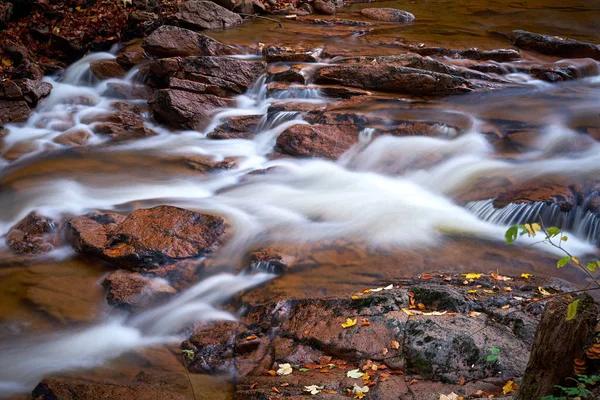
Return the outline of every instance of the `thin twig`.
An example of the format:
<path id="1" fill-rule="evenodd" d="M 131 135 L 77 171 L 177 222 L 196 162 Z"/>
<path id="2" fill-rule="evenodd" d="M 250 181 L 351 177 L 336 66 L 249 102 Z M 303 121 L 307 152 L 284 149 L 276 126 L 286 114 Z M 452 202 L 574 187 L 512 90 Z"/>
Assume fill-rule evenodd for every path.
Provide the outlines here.
<path id="1" fill-rule="evenodd" d="M 280 28 L 284 28 L 284 27 L 279 20 L 267 17 L 261 16 L 257 14 L 251 14 L 239 13 L 237 14 L 243 16 L 247 17 L 251 17 L 253 19 L 257 19 L 255 18 L 262 19 L 277 23 L 278 24 Z"/>
<path id="2" fill-rule="evenodd" d="M 193 384 L 189 375 L 189 371 L 187 367 L 187 363 L 183 354 L 182 355 L 182 359 L 187 378 L 191 388 L 194 400 L 196 400 L 197 399 L 195 393 L 194 387 Z"/>

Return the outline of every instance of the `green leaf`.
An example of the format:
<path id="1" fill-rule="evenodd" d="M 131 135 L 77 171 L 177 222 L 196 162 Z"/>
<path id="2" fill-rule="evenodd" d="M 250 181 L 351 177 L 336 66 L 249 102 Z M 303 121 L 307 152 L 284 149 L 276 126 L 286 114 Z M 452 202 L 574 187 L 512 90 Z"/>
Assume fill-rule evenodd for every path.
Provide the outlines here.
<path id="1" fill-rule="evenodd" d="M 592 262 L 588 262 L 587 267 L 588 270 L 592 272 L 594 272 L 595 271 L 597 266 L 596 263 Z"/>
<path id="2" fill-rule="evenodd" d="M 486 360 L 489 362 L 492 362 L 497 360 L 498 359 L 498 355 L 496 354 L 490 354 L 492 355 L 488 355 Z"/>
<path id="3" fill-rule="evenodd" d="M 492 354 L 498 354 L 500 353 L 500 349 L 493 347 L 489 349 Z"/>
<path id="4" fill-rule="evenodd" d="M 562 241 L 566 242 L 568 239 L 568 237 L 566 236 L 562 236 L 561 238 L 561 242 Z"/>
<path id="5" fill-rule="evenodd" d="M 300 368 L 299 371 L 302 372 L 306 372 L 311 370 L 308 368 Z"/>
<path id="6" fill-rule="evenodd" d="M 570 321 L 571 320 L 575 317 L 577 313 L 577 309 L 579 301 L 579 299 L 575 300 L 568 305 L 566 320 L 566 321 Z"/>
<path id="7" fill-rule="evenodd" d="M 513 244 L 516 239 L 518 235 L 519 230 L 519 226 L 518 225 L 514 225 L 510 227 L 509 227 L 505 233 L 505 236 L 506 244 Z"/>
<path id="8" fill-rule="evenodd" d="M 551 227 L 546 230 L 548 237 L 553 237 L 558 236 L 561 232 L 562 231 L 558 228 L 556 227 Z"/>
<path id="9" fill-rule="evenodd" d="M 563 267 L 568 264 L 568 263 L 571 259 L 571 257 L 570 256 L 566 256 L 557 261 L 557 268 L 559 268 Z"/>

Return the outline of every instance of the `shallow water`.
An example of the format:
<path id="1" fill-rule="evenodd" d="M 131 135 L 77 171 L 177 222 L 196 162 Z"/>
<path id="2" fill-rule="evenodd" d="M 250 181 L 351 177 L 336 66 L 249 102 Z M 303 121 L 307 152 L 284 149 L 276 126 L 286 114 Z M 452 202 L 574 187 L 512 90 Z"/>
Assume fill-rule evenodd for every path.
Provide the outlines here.
<path id="1" fill-rule="evenodd" d="M 62 81 L 50 78 L 54 91 L 23 126 L 10 126 L 0 148 L 0 235 L 33 210 L 50 217 L 76 216 L 95 209 L 129 212 L 137 208 L 166 204 L 224 215 L 232 227 L 232 236 L 215 260 L 231 271 L 239 269 L 248 250 L 270 244 L 282 244 L 295 250 L 299 266 L 291 273 L 270 281 L 274 276 L 221 274 L 197 284 L 170 303 L 130 319 L 107 308 L 99 283 L 110 267 L 79 259 L 67 248 L 36 259 L 17 259 L 0 243 L 0 300 L 3 306 L 0 315 L 0 396 L 28 391 L 45 375 L 104 365 L 114 358 L 153 344 L 171 344 L 181 340 L 178 329 L 194 321 L 235 318 L 216 307 L 240 291 L 259 285 L 247 298 L 305 297 L 342 293 L 427 271 L 498 271 L 504 274 L 555 274 L 583 286 L 588 281 L 574 269 L 554 270 L 557 253 L 546 247 L 528 248 L 532 240 L 522 239 L 522 247 L 504 247 L 503 234 L 507 225 L 533 217 L 537 211 L 492 211 L 481 182 L 495 178 L 527 183 L 549 177 L 565 180 L 574 185 L 594 180 L 600 171 L 600 145 L 589 129 L 600 128 L 600 67 L 592 60 L 569 61 L 592 73 L 578 81 L 550 84 L 517 73 L 509 76 L 514 85 L 509 89 L 451 97 L 439 100 L 378 98 L 370 102 L 344 105 L 345 110 L 367 112 L 385 122 L 363 128 L 361 140 L 337 161 L 269 158 L 278 135 L 291 125 L 308 123 L 295 113 L 266 114 L 269 106 L 283 100 L 330 106 L 335 102 L 314 89 L 289 90 L 269 98 L 263 78 L 246 95 L 238 97 L 236 107 L 219 112 L 205 131 L 176 132 L 157 124 L 145 113 L 146 123 L 158 136 L 114 144 L 92 130 L 98 116 L 110 112 L 113 100 L 106 95 L 107 82 L 96 82 L 86 67 L 92 60 L 115 57 L 111 52 L 90 55 L 72 66 Z M 475 46 L 487 49 L 511 47 L 492 31 L 522 29 L 600 42 L 595 22 L 600 20 L 600 8 L 593 2 L 530 1 L 526 2 L 443 2 L 413 1 L 375 3 L 405 9 L 417 15 L 417 22 L 408 26 L 376 25 L 367 35 L 350 28 L 319 27 L 298 21 L 285 21 L 283 30 L 266 21 L 250 21 L 237 29 L 211 33 L 217 39 L 239 44 L 290 44 L 324 47 L 330 54 L 379 55 L 398 53 L 398 43 L 416 43 L 462 49 Z M 547 219 L 570 230 L 569 250 L 578 255 L 597 253 L 598 219 L 584 213 L 568 217 L 554 211 Z M 254 139 L 211 140 L 205 137 L 223 118 L 234 115 L 265 115 Z M 386 121 L 400 120 L 436 123 L 436 136 L 376 136 Z M 190 168 L 187 160 L 197 154 L 220 160 L 233 156 L 236 168 L 203 174 Z M 93 135 L 87 146 L 72 149 L 52 141 L 62 133 L 82 129 Z M 364 20 L 356 12 L 368 4 L 354 4 L 337 17 Z M 526 61 L 561 62 L 554 58 L 523 52 Z M 135 69 L 125 79 L 112 82 L 131 83 L 138 79 Z M 247 174 L 272 167 L 268 174 Z"/>

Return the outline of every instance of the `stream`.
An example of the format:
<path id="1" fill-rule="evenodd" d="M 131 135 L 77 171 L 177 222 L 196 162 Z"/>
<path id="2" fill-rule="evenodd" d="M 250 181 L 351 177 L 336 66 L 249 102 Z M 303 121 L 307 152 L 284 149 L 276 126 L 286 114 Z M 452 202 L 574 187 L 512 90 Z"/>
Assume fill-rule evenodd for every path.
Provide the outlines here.
<path id="1" fill-rule="evenodd" d="M 340 101 L 324 94 L 318 85 L 292 85 L 283 90 L 269 90 L 267 76 L 261 76 L 245 94 L 236 97 L 233 107 L 220 109 L 203 130 L 174 130 L 155 121 L 143 100 L 118 100 L 141 109 L 145 126 L 157 135 L 119 142 L 93 131 L 101 116 L 111 112 L 115 100 L 109 84 L 142 85 L 144 74 L 135 66 L 124 78 L 99 81 L 89 71 L 90 62 L 115 58 L 116 48 L 112 52 L 92 53 L 70 66 L 62 76 L 45 78 L 54 88 L 24 124 L 8 124 L 0 148 L 0 237 L 32 211 L 57 220 L 98 210 L 124 213 L 164 204 L 225 217 L 231 235 L 214 257 L 222 271 L 196 283 L 164 304 L 131 316 L 106 305 L 100 281 L 112 269 L 105 264 L 82 258 L 67 244 L 29 259 L 16 261 L 2 239 L 0 250 L 0 399 L 27 393 L 44 377 L 70 372 L 126 364 L 122 355 L 156 345 L 178 345 L 193 322 L 236 319 L 236 312 L 222 306 L 235 296 L 252 289 L 265 297 L 325 295 L 365 287 L 380 278 L 390 279 L 430 271 L 525 273 L 555 275 L 582 287 L 590 283 L 585 275 L 573 268 L 555 269 L 555 261 L 563 253 L 545 244 L 529 246 L 539 238 L 520 237 L 517 246 L 504 246 L 504 233 L 509 225 L 542 219 L 547 226 L 559 226 L 570 237 L 564 248 L 576 255 L 593 257 L 600 241 L 599 215 L 591 209 L 592 197 L 565 213 L 558 204 L 516 203 L 497 209 L 482 182 L 492 178 L 526 184 L 550 178 L 581 186 L 600 175 L 600 142 L 582 129 L 600 129 L 600 64 L 592 59 L 562 60 L 523 51 L 523 61 L 496 63 L 506 70 L 507 88 L 434 99 L 378 98 L 347 109 L 382 120 L 428 121 L 437 134 L 405 136 L 381 135 L 382 123 L 361 128 L 359 139 L 339 159 L 272 157 L 278 136 L 291 127 L 309 123 L 299 111 L 273 111 L 274 106 L 330 107 Z M 285 21 L 283 30 L 266 21 L 248 21 L 239 28 L 209 33 L 220 41 L 252 46 L 261 41 L 289 45 L 300 35 L 304 46 L 323 46 L 363 55 L 393 55 L 399 34 L 404 42 L 456 48 L 506 48 L 508 43 L 487 32 L 514 29 L 545 31 L 595 43 L 600 41 L 597 26 L 600 10 L 590 2 L 533 1 L 529 2 L 441 2 L 376 2 L 378 7 L 392 6 L 414 12 L 418 21 L 409 26 L 378 28 L 366 35 L 340 36 L 335 29 Z M 249 250 L 270 244 L 282 244 L 303 250 L 304 263 L 287 276 L 239 268 Z M 541 61 L 580 65 L 582 78 L 550 84 L 519 72 L 515 64 Z M 260 119 L 252 138 L 211 139 L 207 136 L 230 117 L 257 115 Z M 235 160 L 233 168 L 202 173 L 190 168 L 186 160 L 201 156 L 217 162 Z M 91 135 L 85 146 L 73 147 L 54 142 L 61 134 L 83 130 Z M 354 4 L 338 13 L 342 19 L 371 4 Z M 308 254 L 321 243 L 336 244 L 309 260 Z M 496 138 L 508 130 L 516 139 L 510 146 Z M 360 250 L 343 250 L 346 242 L 359 243 Z M 300 65 L 310 80 L 313 65 Z M 253 60 L 261 57 L 249 54 L 237 57 Z M 460 67 L 461 59 L 446 62 Z M 320 62 L 336 64 L 336 57 Z"/>

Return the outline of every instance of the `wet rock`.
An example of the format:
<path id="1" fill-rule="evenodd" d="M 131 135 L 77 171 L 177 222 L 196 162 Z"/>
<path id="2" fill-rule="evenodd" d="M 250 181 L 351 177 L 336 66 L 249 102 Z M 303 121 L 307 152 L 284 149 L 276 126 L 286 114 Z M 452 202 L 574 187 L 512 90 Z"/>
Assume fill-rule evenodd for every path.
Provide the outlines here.
<path id="1" fill-rule="evenodd" d="M 419 44 L 417 45 L 400 45 L 404 48 L 422 56 L 432 56 L 458 58 L 463 58 L 473 60 L 487 60 L 499 62 L 507 62 L 521 60 L 521 55 L 516 49 L 505 49 L 483 50 L 472 48 L 464 50 L 451 49 L 439 47 L 430 47 Z"/>
<path id="2" fill-rule="evenodd" d="M 123 77 L 126 73 L 125 69 L 115 60 L 98 60 L 90 63 L 90 69 L 94 76 L 99 79 L 103 80 L 111 78 L 119 78 Z"/>
<path id="3" fill-rule="evenodd" d="M 567 58 L 591 58 L 600 61 L 600 46 L 596 44 L 587 43 L 567 38 L 562 37 L 539 34 L 521 30 L 515 30 L 506 34 L 507 38 L 516 46 L 522 49 L 535 51 L 544 54 Z"/>
<path id="4" fill-rule="evenodd" d="M 188 166 L 192 169 L 199 172 L 205 173 L 214 171 L 219 170 L 230 169 L 235 168 L 236 164 L 235 158 L 229 157 L 222 160 L 216 161 L 213 157 L 209 156 L 195 155 L 197 156 L 190 156 L 186 157 L 185 161 Z"/>
<path id="5" fill-rule="evenodd" d="M 108 248 L 104 249 L 103 254 L 105 258 L 120 265 L 131 268 L 141 267 L 152 268 L 171 263 L 181 259 L 199 257 L 212 251 L 220 245 L 226 235 L 225 222 L 221 217 L 195 212 L 171 206 L 158 206 L 153 208 L 136 210 L 120 223 L 112 232 L 109 239 Z"/>
<path id="6" fill-rule="evenodd" d="M 428 71 L 407 67 L 377 64 L 379 65 L 340 65 L 320 67 L 315 74 L 314 79 L 315 83 L 331 84 L 355 87 L 363 89 L 426 96 L 436 96 L 469 92 L 474 87 L 466 79 L 442 73 Z"/>
<path id="7" fill-rule="evenodd" d="M 215 324 L 204 324 L 193 331 L 194 333 L 187 342 L 182 343 L 182 349 L 194 351 L 194 358 L 189 365 L 190 371 L 198 373 L 224 373 L 228 374 L 235 370 L 235 360 L 234 353 L 236 349 L 234 346 L 237 340 L 237 329 L 244 329 L 237 322 L 219 322 Z"/>
<path id="8" fill-rule="evenodd" d="M 105 121 L 94 124 L 93 131 L 98 134 L 109 136 L 112 140 L 117 141 L 129 140 L 157 135 L 154 131 L 146 127 L 144 121 L 141 116 L 131 111 L 121 111 L 98 119 L 100 121 Z"/>
<path id="9" fill-rule="evenodd" d="M 85 145 L 92 136 L 92 134 L 86 130 L 74 130 L 76 131 L 66 132 L 58 136 L 53 139 L 54 142 L 65 146 L 71 146 L 69 147 L 80 146 Z"/>
<path id="10" fill-rule="evenodd" d="M 365 8 L 360 11 L 361 15 L 362 15 L 370 19 L 389 22 L 399 22 L 406 23 L 414 21 L 415 17 L 412 13 L 402 10 L 395 9 L 391 8 Z"/>
<path id="11" fill-rule="evenodd" d="M 175 290 L 180 291 L 185 290 L 199 280 L 204 275 L 206 262 L 192 259 L 187 260 L 183 260 L 156 268 L 143 270 L 144 274 L 149 277 L 154 277 L 166 280 Z"/>
<path id="12" fill-rule="evenodd" d="M 153 400 L 157 399 L 166 400 L 188 400 L 189 396 L 186 394 L 178 393 L 171 388 L 141 383 L 123 385 L 107 382 L 97 382 L 80 379 L 58 378 L 47 378 L 40 382 L 33 391 L 31 398 L 37 400 L 57 400 L 55 399 L 68 400 L 80 399 L 93 400 L 118 399 L 123 400 Z"/>
<path id="13" fill-rule="evenodd" d="M 322 14 L 329 15 L 331 15 L 335 14 L 336 10 L 335 4 L 331 1 L 325 0 L 316 0 L 312 3 L 316 11 Z"/>
<path id="14" fill-rule="evenodd" d="M 243 60 L 226 57 L 197 57 L 193 56 L 184 58 L 170 58 L 158 60 L 150 65 L 150 77 L 157 87 L 168 87 L 170 79 L 174 78 L 187 80 L 220 87 L 229 96 L 244 93 L 265 70 L 265 63 L 259 61 Z"/>
<path id="15" fill-rule="evenodd" d="M 337 159 L 351 147 L 358 139 L 359 130 L 356 126 L 344 125 L 309 125 L 299 124 L 291 127 L 282 132 L 277 139 L 276 145 L 274 150 L 279 153 L 296 157 L 319 157 L 331 159 Z"/>
<path id="16" fill-rule="evenodd" d="M 321 18 L 303 18 L 299 20 L 312 24 L 316 25 L 333 26 L 348 26 L 353 27 L 372 26 L 373 24 L 369 22 L 365 21 L 359 21 L 337 18 L 327 18 L 329 19 Z"/>
<path id="17" fill-rule="evenodd" d="M 162 89 L 155 92 L 154 96 L 149 102 L 155 118 L 159 121 L 178 128 L 203 130 L 208 124 L 211 116 L 215 109 L 228 107 L 232 105 L 230 100 L 208 94 L 201 94 L 180 90 L 166 90 Z"/>
<path id="18" fill-rule="evenodd" d="M 302 73 L 300 68 L 290 68 L 282 71 L 273 72 L 268 75 L 268 81 L 275 82 L 281 82 L 296 83 L 305 84 L 306 77 Z"/>
<path id="19" fill-rule="evenodd" d="M 146 53 L 142 47 L 140 42 L 133 42 L 122 49 L 117 53 L 116 62 L 120 64 L 124 69 L 128 70 L 146 60 Z"/>
<path id="20" fill-rule="evenodd" d="M 14 101 L 0 100 L 0 123 L 4 124 L 14 122 L 16 123 L 21 122 L 26 122 L 31 112 L 31 110 L 25 101 Z"/>
<path id="21" fill-rule="evenodd" d="M 258 115 L 251 115 L 249 116 L 237 116 L 229 117 L 221 124 L 215 128 L 213 132 L 210 133 L 206 136 L 211 139 L 231 139 L 236 138 L 249 139 L 255 136 L 257 128 L 261 120 L 262 116 Z"/>
<path id="22" fill-rule="evenodd" d="M 223 44 L 209 37 L 184 28 L 167 25 L 163 25 L 157 29 L 149 36 L 145 38 L 142 46 L 145 51 L 153 55 L 160 57 L 190 56 L 192 55 L 209 56 L 241 54 L 239 50 L 231 46 Z"/>
<path id="23" fill-rule="evenodd" d="M 159 278 L 149 278 L 139 273 L 121 270 L 117 270 L 109 275 L 102 284 L 107 291 L 107 298 L 108 304 L 130 311 L 135 312 L 140 311 L 159 302 L 166 300 L 178 292 L 165 281 Z"/>
<path id="24" fill-rule="evenodd" d="M 274 46 L 270 46 L 264 49 L 265 58 L 268 63 L 277 62 L 305 62 L 312 63 L 317 62 L 322 51 L 322 48 L 312 49 L 299 49 L 285 48 Z"/>
<path id="25" fill-rule="evenodd" d="M 533 182 L 529 182 L 511 185 L 500 192 L 494 200 L 494 207 L 498 208 L 502 208 L 512 203 L 549 202 L 559 205 L 562 210 L 567 211 L 576 206 L 580 197 L 578 193 L 569 185 L 559 179 L 547 178 L 541 178 Z"/>
<path id="26" fill-rule="evenodd" d="M 221 88 L 220 86 L 202 83 L 171 77 L 168 82 L 168 86 L 170 89 L 174 89 L 187 91 L 200 94 L 210 94 L 222 97 L 226 97 L 228 93 L 225 89 Z"/>
<path id="27" fill-rule="evenodd" d="M 139 85 L 123 83 L 112 82 L 107 84 L 107 89 L 104 93 L 104 95 L 119 99 L 135 100 L 136 99 L 148 100 L 152 97 L 153 93 L 153 89 L 145 85 Z"/>
<path id="28" fill-rule="evenodd" d="M 85 253 L 100 255 L 108 243 L 109 238 L 112 233 L 126 217 L 124 215 L 112 212 L 101 213 L 96 212 L 82 216 L 73 218 L 67 221 L 65 230 L 67 239 L 76 252 Z"/>
<path id="29" fill-rule="evenodd" d="M 60 244 L 59 224 L 51 218 L 45 217 L 35 212 L 31 212 L 26 217 L 10 228 L 6 236 L 6 244 L 15 252 L 21 254 L 39 254 L 48 252 L 52 250 Z"/>
<path id="30" fill-rule="evenodd" d="M 242 19 L 239 15 L 228 10 L 211 1 L 189 0 L 179 5 L 179 11 L 175 16 L 175 20 L 179 23 L 194 29 L 221 29 L 234 27 L 242 23 Z"/>

